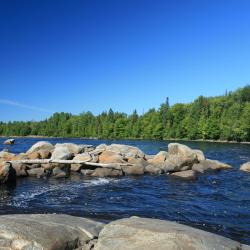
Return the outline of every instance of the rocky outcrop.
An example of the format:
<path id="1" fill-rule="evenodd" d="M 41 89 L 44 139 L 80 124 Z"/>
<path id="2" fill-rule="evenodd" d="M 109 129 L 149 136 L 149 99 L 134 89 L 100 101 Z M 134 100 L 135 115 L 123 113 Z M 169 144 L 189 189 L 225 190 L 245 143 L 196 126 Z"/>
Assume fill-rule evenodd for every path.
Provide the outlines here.
<path id="1" fill-rule="evenodd" d="M 11 145 L 15 143 L 15 139 L 8 139 L 4 141 L 3 144 L 7 145 Z"/>
<path id="2" fill-rule="evenodd" d="M 238 242 L 232 240 L 224 237 L 173 222 L 154 219 L 131 217 L 132 218 L 118 220 L 106 225 L 100 233 L 97 243 L 94 249 L 97 250 L 144 250 L 188 250 L 230 250 L 234 249 L 243 250 L 249 250 L 250 246 L 243 245 Z"/>
<path id="3" fill-rule="evenodd" d="M 76 172 L 85 176 L 100 177 L 114 177 L 124 175 L 162 174 L 172 174 L 172 177 L 178 177 L 184 180 L 196 179 L 198 173 L 200 174 L 210 170 L 219 170 L 232 168 L 228 164 L 222 163 L 218 161 L 206 159 L 202 151 L 192 149 L 185 145 L 177 143 L 170 143 L 168 146 L 168 152 L 162 151 L 155 155 L 145 155 L 141 150 L 136 147 L 132 146 L 117 144 L 106 145 L 102 144 L 95 148 L 90 145 L 78 145 L 71 143 L 59 143 L 54 146 L 47 142 L 41 141 L 33 145 L 27 152 L 16 155 L 5 151 L 0 151 L 0 162 L 7 161 L 12 163 L 17 177 L 31 176 L 44 177 L 65 178 Z"/>
<path id="4" fill-rule="evenodd" d="M 207 171 L 214 171 L 230 169 L 233 167 L 229 165 L 216 160 L 205 159 L 207 160 L 205 160 L 200 161 L 198 164 L 194 164 L 192 168 L 192 170 L 202 173 L 203 173 Z"/>
<path id="5" fill-rule="evenodd" d="M 41 150 L 45 150 L 50 151 L 50 152 L 54 150 L 54 146 L 50 143 L 45 141 L 40 141 L 36 143 L 27 151 L 28 154 L 31 153 Z"/>
<path id="6" fill-rule="evenodd" d="M 241 171 L 250 172 L 250 162 L 249 162 L 242 164 L 240 168 Z"/>
<path id="7" fill-rule="evenodd" d="M 91 243 L 98 235 L 104 224 L 83 218 L 66 215 L 48 214 L 37 214 L 35 215 L 8 215 L 0 216 L 0 249 L 13 250 L 22 250 L 26 249 L 43 250 L 60 250 L 65 249 L 69 250 L 78 249 L 83 249 L 90 250 L 93 244 Z"/>

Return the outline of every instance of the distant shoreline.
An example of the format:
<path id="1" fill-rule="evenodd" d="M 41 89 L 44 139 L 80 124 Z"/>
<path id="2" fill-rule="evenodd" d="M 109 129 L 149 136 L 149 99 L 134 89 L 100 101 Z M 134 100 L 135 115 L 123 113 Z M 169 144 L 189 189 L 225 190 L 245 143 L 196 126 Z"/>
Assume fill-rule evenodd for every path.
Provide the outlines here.
<path id="1" fill-rule="evenodd" d="M 250 144 L 250 142 L 239 142 L 235 141 L 217 140 L 208 140 L 198 139 L 194 140 L 184 139 L 166 139 L 160 140 L 144 139 L 136 138 L 138 139 L 132 138 L 103 138 L 91 137 L 87 138 L 83 137 L 63 137 L 47 136 L 43 136 L 30 135 L 26 136 L 0 136 L 0 138 L 43 138 L 62 139 L 77 139 L 96 140 L 142 140 L 161 141 L 175 141 L 194 142 L 204 142 L 217 143 L 236 144 Z"/>

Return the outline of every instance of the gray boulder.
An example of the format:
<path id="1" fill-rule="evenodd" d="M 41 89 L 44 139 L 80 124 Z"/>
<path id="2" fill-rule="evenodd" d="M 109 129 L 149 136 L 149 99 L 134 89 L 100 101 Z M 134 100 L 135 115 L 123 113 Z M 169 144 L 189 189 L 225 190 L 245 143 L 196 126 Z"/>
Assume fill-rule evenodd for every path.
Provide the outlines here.
<path id="1" fill-rule="evenodd" d="M 83 144 L 78 145 L 73 143 L 58 143 L 54 146 L 57 148 L 58 147 L 63 147 L 67 149 L 70 153 L 77 154 L 83 153 L 85 150 L 86 149 L 93 146 L 89 145 L 81 145 Z"/>
<path id="2" fill-rule="evenodd" d="M 98 241 L 94 249 L 99 250 L 165 250 L 230 250 L 234 249 L 249 250 L 250 246 L 243 245 L 238 242 L 232 240 L 224 237 L 173 222 L 145 218 L 131 217 L 132 218 L 118 220 L 106 225 L 100 233 Z"/>
<path id="3" fill-rule="evenodd" d="M 216 160 L 205 159 L 207 160 L 203 160 L 198 163 L 193 165 L 192 168 L 192 170 L 202 173 L 203 173 L 207 171 L 214 171 L 230 169 L 233 167 L 229 165 Z"/>
<path id="4" fill-rule="evenodd" d="M 250 172 L 250 162 L 249 162 L 242 164 L 240 168 L 241 171 Z"/>
<path id="5" fill-rule="evenodd" d="M 40 141 L 36 143 L 27 151 L 28 154 L 41 150 L 51 151 L 50 152 L 54 150 L 54 146 L 50 143 L 46 141 Z"/>
<path id="6" fill-rule="evenodd" d="M 68 215 L 48 214 L 37 214 L 35 215 L 8 215 L 0 216 L 0 249 L 13 250 L 60 250 L 65 249 L 69 250 L 78 249 L 88 249 L 89 244 L 93 239 L 97 237 L 104 224 L 87 219 Z"/>

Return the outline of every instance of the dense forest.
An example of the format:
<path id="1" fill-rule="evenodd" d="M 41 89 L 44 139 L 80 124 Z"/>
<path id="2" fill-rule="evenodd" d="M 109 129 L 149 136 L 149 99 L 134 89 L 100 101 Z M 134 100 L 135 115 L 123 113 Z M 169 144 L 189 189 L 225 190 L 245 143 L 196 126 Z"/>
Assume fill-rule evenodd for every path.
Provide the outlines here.
<path id="1" fill-rule="evenodd" d="M 170 106 L 167 98 L 165 103 L 161 104 L 158 110 L 152 108 L 142 115 L 138 115 L 136 110 L 130 115 L 123 113 L 115 112 L 111 109 L 96 116 L 89 112 L 85 112 L 78 115 L 73 115 L 69 113 L 56 113 L 46 120 L 38 122 L 33 121 L 23 122 L 17 121 L 5 123 L 0 121 L 0 135 L 7 136 L 25 136 L 29 135 L 42 136 L 65 137 L 104 138 L 119 138 L 142 139 L 188 139 L 192 140 L 196 139 L 213 140 L 244 141 L 250 141 L 250 84 L 233 92 L 229 92 L 222 96 L 214 97 L 206 97 L 200 96 L 194 102 L 187 104 L 178 103 Z"/>

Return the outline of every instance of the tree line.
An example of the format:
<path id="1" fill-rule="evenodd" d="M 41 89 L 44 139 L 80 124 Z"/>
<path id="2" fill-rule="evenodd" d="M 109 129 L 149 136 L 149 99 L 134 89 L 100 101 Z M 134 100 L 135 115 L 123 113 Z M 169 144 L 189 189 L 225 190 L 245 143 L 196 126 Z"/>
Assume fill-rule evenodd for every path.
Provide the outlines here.
<path id="1" fill-rule="evenodd" d="M 22 122 L 18 121 L 8 122 L 0 122 L 0 135 L 5 136 L 25 136 L 29 135 L 40 136 L 67 137 L 100 138 L 133 139 L 155 139 L 159 140 L 166 139 L 186 139 L 193 140 L 197 139 L 212 140 L 245 141 L 250 141 L 250 84 L 233 92 L 226 92 L 223 96 L 211 97 L 200 96 L 191 103 L 187 104 L 177 103 L 170 107 L 168 99 L 157 109 L 153 108 L 139 116 L 136 110 L 130 115 L 119 112 L 115 112 L 111 109 L 96 116 L 89 112 L 84 112 L 78 115 L 74 115 L 70 113 L 54 113 L 50 118 L 38 122 L 34 121 Z"/>

